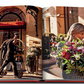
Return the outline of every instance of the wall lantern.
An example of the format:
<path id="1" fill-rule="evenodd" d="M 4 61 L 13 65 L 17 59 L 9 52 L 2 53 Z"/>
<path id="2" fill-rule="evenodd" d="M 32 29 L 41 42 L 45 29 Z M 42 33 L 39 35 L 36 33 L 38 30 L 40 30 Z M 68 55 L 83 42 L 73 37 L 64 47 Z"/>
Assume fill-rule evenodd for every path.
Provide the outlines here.
<path id="1" fill-rule="evenodd" d="M 70 10 L 69 13 L 71 14 L 73 11 L 74 10 Z"/>

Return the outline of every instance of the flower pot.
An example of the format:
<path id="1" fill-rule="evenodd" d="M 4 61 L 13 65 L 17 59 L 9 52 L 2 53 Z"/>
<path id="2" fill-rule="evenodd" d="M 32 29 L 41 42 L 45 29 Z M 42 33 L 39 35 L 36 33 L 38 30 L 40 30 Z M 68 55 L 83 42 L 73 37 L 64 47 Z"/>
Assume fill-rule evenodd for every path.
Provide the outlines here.
<path id="1" fill-rule="evenodd" d="M 28 68 L 28 72 L 32 73 L 33 74 L 36 70 L 35 57 L 33 56 L 34 57 L 29 57 L 30 61 Z"/>

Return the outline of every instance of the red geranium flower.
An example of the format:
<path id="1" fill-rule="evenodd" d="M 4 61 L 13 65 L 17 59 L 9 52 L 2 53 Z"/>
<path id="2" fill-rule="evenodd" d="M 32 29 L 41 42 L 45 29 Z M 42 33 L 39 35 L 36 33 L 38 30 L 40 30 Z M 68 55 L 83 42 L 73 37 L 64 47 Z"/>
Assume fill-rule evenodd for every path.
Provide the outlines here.
<path id="1" fill-rule="evenodd" d="M 69 60 L 71 55 L 70 53 L 66 53 L 65 56 L 66 59 Z"/>
<path id="2" fill-rule="evenodd" d="M 67 59 L 68 61 L 70 58 L 71 54 L 67 52 L 64 51 L 63 53 L 63 57 Z"/>
<path id="3" fill-rule="evenodd" d="M 50 44 L 53 44 L 53 42 L 50 42 Z"/>
<path id="4" fill-rule="evenodd" d="M 82 52 L 82 49 L 78 49 L 77 52 Z"/>
<path id="5" fill-rule="evenodd" d="M 62 56 L 64 56 L 66 52 L 65 49 L 62 53 Z"/>
<path id="6" fill-rule="evenodd" d="M 54 43 L 54 45 L 57 45 L 57 43 Z"/>

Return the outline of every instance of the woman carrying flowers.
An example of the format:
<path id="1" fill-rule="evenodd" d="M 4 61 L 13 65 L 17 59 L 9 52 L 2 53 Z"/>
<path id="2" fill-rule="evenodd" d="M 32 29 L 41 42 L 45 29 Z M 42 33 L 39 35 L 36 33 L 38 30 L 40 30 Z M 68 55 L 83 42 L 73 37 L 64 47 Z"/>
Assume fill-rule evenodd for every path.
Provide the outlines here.
<path id="1" fill-rule="evenodd" d="M 84 25 L 83 25 L 80 23 L 74 23 L 70 28 L 67 34 L 67 37 L 65 38 L 66 42 L 64 44 L 59 42 L 57 46 L 57 48 L 59 51 L 57 59 L 58 64 L 60 65 L 65 64 L 62 66 L 65 71 L 66 69 L 66 74 L 72 73 L 70 72 L 73 70 L 74 70 L 78 72 L 81 76 L 84 76 L 84 40 L 83 42 L 84 34 Z"/>
<path id="2" fill-rule="evenodd" d="M 73 24 L 72 24 L 67 34 L 67 37 L 64 39 L 67 41 L 72 41 L 72 39 L 77 40 L 78 37 L 81 41 L 84 37 L 84 25 L 83 25 L 80 23 L 75 23 Z M 63 44 L 59 42 L 57 45 L 58 50 L 60 50 L 63 46 L 65 44 Z"/>

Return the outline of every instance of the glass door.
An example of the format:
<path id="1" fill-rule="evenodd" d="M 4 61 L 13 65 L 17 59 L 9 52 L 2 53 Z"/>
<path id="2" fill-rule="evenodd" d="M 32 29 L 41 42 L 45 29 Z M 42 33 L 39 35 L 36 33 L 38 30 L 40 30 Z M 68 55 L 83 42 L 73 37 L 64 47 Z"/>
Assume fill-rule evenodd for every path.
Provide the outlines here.
<path id="1" fill-rule="evenodd" d="M 2 36 L 4 42 L 6 40 L 14 37 L 14 33 L 17 32 L 19 33 L 19 29 L 6 29 L 8 30 L 4 30 L 2 31 L 1 29 L 0 33 L 2 33 Z"/>
<path id="2" fill-rule="evenodd" d="M 14 33 L 16 32 L 20 33 L 18 32 L 22 29 L 3 29 L 5 30 L 0 30 L 0 47 L 2 43 L 6 40 L 14 37 Z M 2 63 L 2 54 L 1 56 L 2 51 L 0 49 L 0 67 Z M 20 37 L 20 36 L 19 35 L 19 37 Z M 19 45 L 19 42 L 18 43 Z"/>

